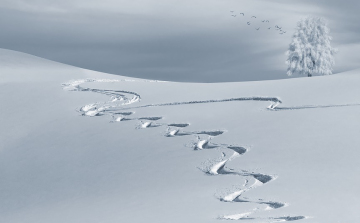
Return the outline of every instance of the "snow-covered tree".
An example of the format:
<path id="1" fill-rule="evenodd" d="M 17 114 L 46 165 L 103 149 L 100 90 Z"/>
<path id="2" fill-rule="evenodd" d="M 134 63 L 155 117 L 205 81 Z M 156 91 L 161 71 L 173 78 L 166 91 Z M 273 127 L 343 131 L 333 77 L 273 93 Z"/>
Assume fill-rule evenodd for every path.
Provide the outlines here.
<path id="1" fill-rule="evenodd" d="M 293 34 L 292 41 L 286 54 L 287 56 L 286 64 L 288 65 L 287 74 L 290 76 L 295 73 L 299 73 L 301 75 L 306 75 L 310 78 L 313 74 L 324 75 L 328 75 L 332 74 L 332 68 L 334 64 L 334 55 L 337 50 L 331 47 L 330 42 L 332 38 L 329 34 L 330 30 L 327 26 L 326 21 L 320 17 L 310 17 L 310 16 L 303 19 L 298 22 L 296 32 Z"/>

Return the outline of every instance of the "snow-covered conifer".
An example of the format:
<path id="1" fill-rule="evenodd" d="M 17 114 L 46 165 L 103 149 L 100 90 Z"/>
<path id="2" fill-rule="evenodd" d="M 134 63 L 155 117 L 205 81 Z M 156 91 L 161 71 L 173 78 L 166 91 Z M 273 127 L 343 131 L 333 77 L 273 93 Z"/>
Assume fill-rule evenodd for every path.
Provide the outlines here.
<path id="1" fill-rule="evenodd" d="M 320 17 L 310 17 L 310 16 L 303 19 L 298 22 L 296 32 L 293 34 L 292 41 L 286 54 L 287 56 L 286 64 L 288 65 L 287 74 L 290 76 L 295 73 L 299 73 L 301 75 L 306 75 L 310 77 L 315 74 L 322 75 L 328 75 L 332 74 L 332 68 L 334 64 L 334 55 L 337 50 L 331 47 L 330 42 L 332 38 L 329 34 L 330 30 L 327 26 L 326 21 Z"/>

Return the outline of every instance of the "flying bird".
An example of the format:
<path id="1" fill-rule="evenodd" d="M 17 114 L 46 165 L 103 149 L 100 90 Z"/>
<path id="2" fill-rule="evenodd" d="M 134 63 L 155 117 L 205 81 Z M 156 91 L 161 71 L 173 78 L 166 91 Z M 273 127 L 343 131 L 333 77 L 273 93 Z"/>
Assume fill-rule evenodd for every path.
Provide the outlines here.
<path id="1" fill-rule="evenodd" d="M 251 18 L 256 18 L 256 16 L 252 16 Z"/>
<path id="2" fill-rule="evenodd" d="M 257 30 L 261 29 L 259 28 L 261 27 L 257 28 L 255 29 Z"/>
<path id="3" fill-rule="evenodd" d="M 236 17 L 236 15 L 232 15 L 230 16 Z"/>
<path id="4" fill-rule="evenodd" d="M 266 20 L 266 22 L 269 22 L 269 20 Z"/>
<path id="5" fill-rule="evenodd" d="M 262 22 L 265 22 L 267 20 L 262 20 Z"/>
<path id="6" fill-rule="evenodd" d="M 270 29 L 271 29 L 271 27 L 267 28 Z"/>
<path id="7" fill-rule="evenodd" d="M 230 11 L 232 13 L 235 11 Z"/>
<path id="8" fill-rule="evenodd" d="M 247 25 L 250 25 L 252 23 L 248 22 L 247 21 Z"/>
<path id="9" fill-rule="evenodd" d="M 244 13 L 241 13 L 239 14 L 244 16 Z"/>

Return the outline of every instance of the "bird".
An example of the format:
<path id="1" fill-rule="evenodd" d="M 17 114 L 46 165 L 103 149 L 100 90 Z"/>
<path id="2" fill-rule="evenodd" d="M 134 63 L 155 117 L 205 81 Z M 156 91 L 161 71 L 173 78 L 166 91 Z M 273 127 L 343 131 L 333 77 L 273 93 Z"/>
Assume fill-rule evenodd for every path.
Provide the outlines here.
<path id="1" fill-rule="evenodd" d="M 262 20 L 262 22 L 265 22 L 267 20 Z"/>
<path id="2" fill-rule="evenodd" d="M 270 29 L 271 29 L 271 27 L 267 28 Z"/>
<path id="3" fill-rule="evenodd" d="M 256 16 L 252 16 L 251 18 L 256 18 Z"/>
<path id="4" fill-rule="evenodd" d="M 255 29 L 257 30 L 261 29 L 259 28 L 261 27 L 257 28 Z"/>
<path id="5" fill-rule="evenodd" d="M 266 20 L 266 22 L 269 22 L 269 20 Z"/>
<path id="6" fill-rule="evenodd" d="M 235 11 L 230 11 L 232 13 Z"/>
<path id="7" fill-rule="evenodd" d="M 252 23 L 248 22 L 247 21 L 247 25 L 250 25 Z"/>
<path id="8" fill-rule="evenodd" d="M 236 17 L 236 15 L 232 15 L 230 16 Z"/>
<path id="9" fill-rule="evenodd" d="M 241 13 L 239 14 L 244 16 L 244 13 Z"/>

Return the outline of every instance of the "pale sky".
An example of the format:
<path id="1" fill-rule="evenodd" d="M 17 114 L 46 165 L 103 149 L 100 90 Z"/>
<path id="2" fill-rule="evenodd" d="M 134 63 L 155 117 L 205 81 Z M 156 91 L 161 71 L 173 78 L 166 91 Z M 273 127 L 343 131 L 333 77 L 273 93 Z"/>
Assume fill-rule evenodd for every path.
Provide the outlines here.
<path id="1" fill-rule="evenodd" d="M 340 50 L 335 59 L 334 73 L 356 68 L 360 57 L 359 24 L 360 16 L 357 11 L 360 7 L 360 1 L 311 0 L 196 0 L 134 0 L 128 1 L 120 0 L 64 0 L 60 1 L 38 0 L 1 0 L 0 5 L 0 47 L 24 52 L 64 63 L 89 69 L 115 74 L 152 79 L 198 82 L 241 81 L 277 79 L 286 78 L 285 52 L 290 42 L 298 20 L 308 15 L 323 16 L 328 20 L 333 38 L 332 46 Z M 273 29 L 276 24 L 287 32 L 281 35 Z M 270 20 L 267 24 L 261 20 Z M 239 15 L 242 11 L 246 16 Z"/>

